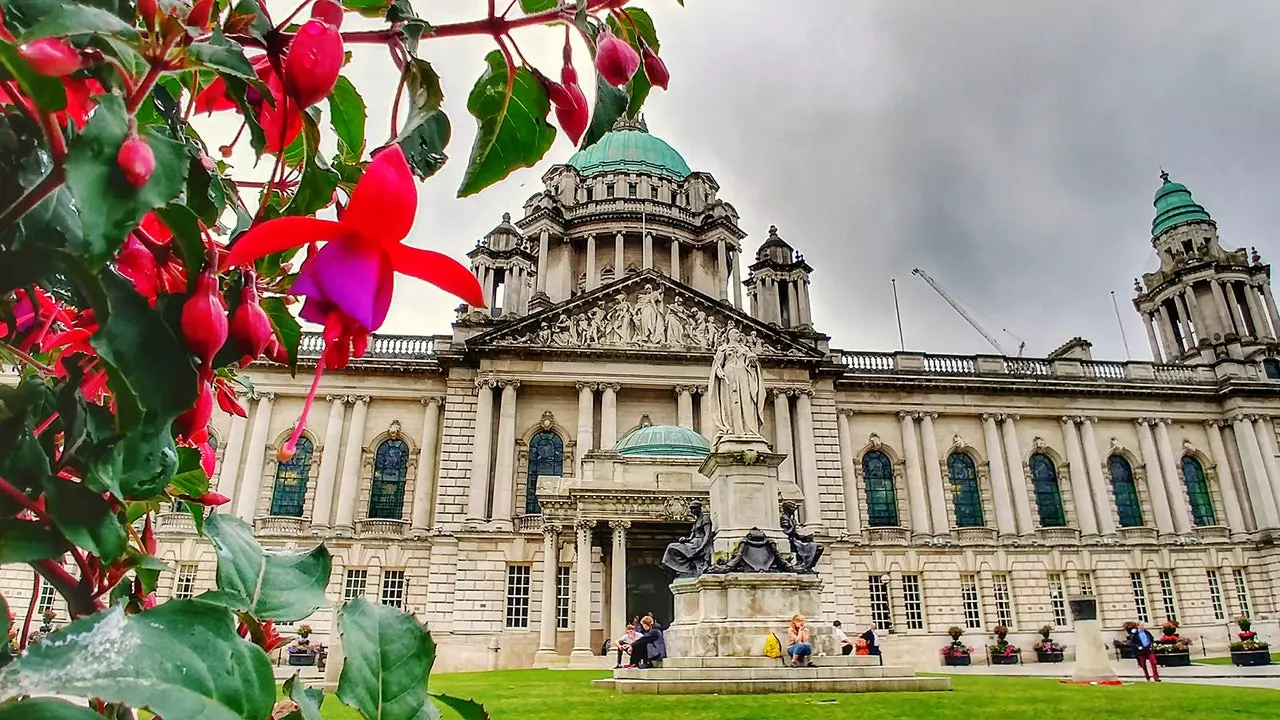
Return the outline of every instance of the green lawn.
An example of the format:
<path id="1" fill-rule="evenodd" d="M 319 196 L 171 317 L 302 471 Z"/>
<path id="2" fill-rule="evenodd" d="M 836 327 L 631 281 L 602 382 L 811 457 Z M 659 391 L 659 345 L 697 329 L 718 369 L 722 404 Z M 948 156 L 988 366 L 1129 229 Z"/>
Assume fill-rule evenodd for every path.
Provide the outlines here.
<path id="1" fill-rule="evenodd" d="M 609 720 L 664 718 L 672 720 L 765 720 L 799 718 L 806 720 L 875 720 L 893 718 L 927 718 L 933 720 L 1084 718 L 1091 720 L 1158 717 L 1162 720 L 1185 718 L 1245 718 L 1280 717 L 1280 691 L 1170 683 L 1128 685 L 1121 687 L 1085 687 L 1062 684 L 1055 680 L 1022 678 L 955 677 L 953 693 L 766 695 L 762 696 L 666 696 L 622 695 L 592 688 L 589 680 L 607 675 L 590 671 L 521 670 L 480 673 L 438 675 L 431 678 L 431 689 L 482 701 L 496 720 L 559 720 L 566 718 Z M 327 720 L 357 720 L 357 714 L 327 696 L 322 713 Z M 445 718 L 456 717 L 445 711 Z"/>
<path id="2" fill-rule="evenodd" d="M 1226 666 L 1231 664 L 1231 660 L 1230 656 L 1225 656 L 1221 657 L 1213 657 L 1196 659 L 1193 662 L 1197 664 L 1222 665 Z M 1271 653 L 1271 662 L 1274 664 L 1280 664 L 1280 653 Z"/>

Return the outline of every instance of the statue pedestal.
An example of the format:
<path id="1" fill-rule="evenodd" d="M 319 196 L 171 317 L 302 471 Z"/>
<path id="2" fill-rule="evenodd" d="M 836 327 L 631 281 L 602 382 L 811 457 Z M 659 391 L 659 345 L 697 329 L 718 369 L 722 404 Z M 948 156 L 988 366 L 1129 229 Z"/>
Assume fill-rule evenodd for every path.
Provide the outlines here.
<path id="1" fill-rule="evenodd" d="M 790 618 L 796 614 L 804 615 L 813 636 L 815 653 L 838 654 L 834 639 L 827 624 L 820 617 L 820 590 L 823 582 L 815 575 L 788 573 L 729 573 L 725 574 L 704 574 L 696 578 L 678 579 L 671 586 L 675 601 L 675 619 L 664 635 L 669 657 L 761 657 L 766 634 L 775 633 L 785 649 Z"/>
<path id="2" fill-rule="evenodd" d="M 1093 684 L 1093 683 L 1114 684 L 1120 682 L 1110 662 L 1110 655 L 1106 649 L 1102 635 L 1100 621 L 1096 619 L 1075 621 L 1076 652 L 1076 668 L 1072 678 L 1073 682 Z"/>
<path id="3" fill-rule="evenodd" d="M 710 503 L 713 528 L 717 533 L 714 548 L 715 553 L 732 554 L 736 546 L 752 528 L 759 528 L 785 551 L 786 539 L 780 528 L 779 494 L 777 468 L 787 456 L 771 452 L 766 442 L 760 437 L 723 436 L 716 443 L 712 452 L 702 464 L 699 472 L 710 479 Z"/>

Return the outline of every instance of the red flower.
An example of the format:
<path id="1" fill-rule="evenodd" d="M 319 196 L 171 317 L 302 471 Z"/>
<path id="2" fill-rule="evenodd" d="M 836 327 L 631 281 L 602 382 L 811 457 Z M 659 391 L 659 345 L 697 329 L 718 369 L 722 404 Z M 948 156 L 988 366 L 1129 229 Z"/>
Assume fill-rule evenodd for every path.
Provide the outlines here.
<path id="1" fill-rule="evenodd" d="M 643 63 L 646 75 L 651 84 L 664 90 L 668 89 L 670 74 L 665 64 L 658 55 L 653 52 L 647 45 L 642 44 L 642 53 Z"/>
<path id="2" fill-rule="evenodd" d="M 54 77 L 63 77 L 71 74 L 80 69 L 83 63 L 79 51 L 63 38 L 42 38 L 19 46 L 18 53 L 37 74 Z"/>
<path id="3" fill-rule="evenodd" d="M 335 85 L 344 62 L 344 46 L 339 30 L 342 18 L 342 8 L 331 0 L 319 0 L 312 8 L 312 18 L 303 24 L 291 42 L 283 67 L 286 85 L 290 95 L 304 109 L 327 97 Z"/>
<path id="4" fill-rule="evenodd" d="M 640 65 L 641 60 L 639 54 L 629 44 L 615 36 L 607 26 L 604 26 L 599 37 L 595 62 L 597 69 L 607 82 L 619 87 L 627 84 Z"/>

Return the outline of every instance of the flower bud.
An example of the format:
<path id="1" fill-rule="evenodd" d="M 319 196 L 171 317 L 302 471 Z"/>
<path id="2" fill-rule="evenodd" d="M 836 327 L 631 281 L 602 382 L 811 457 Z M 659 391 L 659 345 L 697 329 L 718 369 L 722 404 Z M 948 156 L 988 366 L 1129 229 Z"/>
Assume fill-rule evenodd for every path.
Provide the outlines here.
<path id="1" fill-rule="evenodd" d="M 197 498 L 192 499 L 191 501 L 206 507 L 217 507 L 227 503 L 231 500 L 227 496 L 214 492 L 208 492 Z"/>
<path id="2" fill-rule="evenodd" d="M 20 45 L 17 52 L 37 74 L 53 77 L 61 77 L 69 75 L 80 69 L 83 63 L 79 51 L 66 40 L 59 38 L 44 38 Z"/>
<path id="3" fill-rule="evenodd" d="M 198 445 L 197 449 L 200 455 L 201 467 L 207 477 L 212 477 L 216 469 L 216 452 L 213 448 L 208 440 Z"/>
<path id="4" fill-rule="evenodd" d="M 313 5 L 311 9 L 311 17 L 322 20 L 336 29 L 341 27 L 343 16 L 345 11 L 341 3 L 330 0 L 317 0 Z"/>
<path id="5" fill-rule="evenodd" d="M 603 78 L 612 85 L 619 87 L 626 85 L 639 67 L 641 61 L 638 53 L 629 44 L 615 36 L 607 26 L 602 29 L 598 42 L 595 62 L 596 68 Z"/>
<path id="6" fill-rule="evenodd" d="M 184 304 L 181 319 L 181 328 L 186 342 L 207 370 L 214 356 L 226 342 L 229 330 L 225 307 L 219 292 L 217 279 L 211 271 L 206 271 L 197 278 L 193 294 Z"/>
<path id="7" fill-rule="evenodd" d="M 670 74 L 662 59 L 656 54 L 646 45 L 642 45 L 642 52 L 643 64 L 646 76 L 652 85 L 667 90 L 669 82 Z"/>
<path id="8" fill-rule="evenodd" d="M 160 14 L 157 0 L 138 0 L 137 5 L 137 16 L 145 26 L 151 27 L 157 20 Z"/>
<path id="9" fill-rule="evenodd" d="M 234 343 L 247 354 L 243 366 L 261 356 L 274 335 L 274 331 L 268 316 L 259 303 L 257 293 L 252 274 L 246 274 L 246 285 L 241 297 L 241 303 L 233 315 L 230 326 L 230 335 Z"/>
<path id="10" fill-rule="evenodd" d="M 214 5 L 214 0 L 196 0 L 186 19 L 186 24 L 190 26 L 205 30 L 209 29 Z"/>
<path id="11" fill-rule="evenodd" d="M 571 64 L 567 60 L 561 74 L 565 84 L 556 83 L 535 69 L 535 74 L 547 93 L 548 98 L 554 107 L 558 122 L 572 143 L 577 144 L 586 128 L 589 121 L 589 110 L 583 93 L 577 83 L 576 75 Z"/>
<path id="12" fill-rule="evenodd" d="M 285 88 L 290 96 L 304 109 L 327 97 L 334 87 L 345 59 L 343 42 L 337 26 L 318 18 L 314 17 L 303 24 L 291 42 L 283 67 Z"/>
<path id="13" fill-rule="evenodd" d="M 139 188 L 146 184 L 153 175 L 156 165 L 156 161 L 154 153 L 145 139 L 135 135 L 127 138 L 121 145 L 117 155 L 117 163 L 127 181 L 135 188 Z"/>

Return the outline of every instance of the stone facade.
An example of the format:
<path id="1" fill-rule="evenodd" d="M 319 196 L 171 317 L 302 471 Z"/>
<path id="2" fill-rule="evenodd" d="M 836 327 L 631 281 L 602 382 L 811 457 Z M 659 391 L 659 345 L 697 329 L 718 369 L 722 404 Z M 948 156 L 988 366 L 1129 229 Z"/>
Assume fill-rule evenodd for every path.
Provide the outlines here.
<path id="1" fill-rule="evenodd" d="M 215 484 L 234 501 L 222 509 L 254 524 L 264 546 L 293 547 L 324 541 L 334 553 L 333 602 L 360 595 L 401 606 L 427 621 L 439 645 L 441 671 L 564 664 L 594 655 L 634 615 L 651 611 L 669 623 L 674 601 L 659 562 L 664 545 L 688 531 L 687 504 L 712 500 L 697 458 L 622 455 L 616 441 L 642 425 L 677 425 L 712 434 L 706 388 L 712 352 L 730 326 L 744 332 L 760 356 L 768 394 L 763 433 L 784 460 L 778 469 L 778 498 L 798 502 L 806 529 L 827 544 L 817 616 L 853 628 L 876 622 L 893 662 L 934 668 L 949 625 L 965 625 L 978 648 L 996 623 L 1011 627 L 1011 640 L 1029 650 L 1040 625 L 1051 625 L 1057 640 L 1073 645 L 1068 595 L 1095 594 L 1107 635 L 1127 620 L 1178 618 L 1184 635 L 1221 651 L 1232 618 L 1249 613 L 1263 636 L 1274 635 L 1280 589 L 1280 554 L 1271 543 L 1280 530 L 1279 375 L 1268 267 L 1235 252 L 1216 264 L 1199 262 L 1207 251 L 1173 251 L 1135 301 L 1151 322 L 1153 350 L 1168 363 L 1094 361 L 1081 341 L 1047 359 L 831 350 L 809 305 L 810 265 L 771 229 L 745 279 L 739 216 L 706 173 L 653 173 L 625 156 L 603 168 L 556 166 L 515 223 L 505 219 L 470 255 L 491 307 L 461 307 L 450 336 L 373 336 L 367 356 L 329 375 L 304 433 L 312 449 L 282 465 L 275 458 L 301 411 L 307 373 L 253 365 L 247 418 L 216 417 L 219 462 Z M 160 596 L 197 594 L 214 586 L 215 553 L 180 512 L 159 514 L 160 554 L 173 568 L 160 579 Z M 0 588 L 12 607 L 24 607 L 33 588 L 29 570 L 0 568 Z M 1218 270 L 1258 291 L 1209 314 Z M 1194 285 L 1195 299 L 1174 330 L 1160 314 Z M 332 612 L 322 609 L 311 622 L 318 642 L 327 642 Z M 304 367 L 318 357 L 320 339 L 307 334 L 301 352 Z M 1217 231 L 1198 215 L 1192 221 L 1203 232 Z M 1196 257 L 1195 274 L 1177 270 Z"/>

